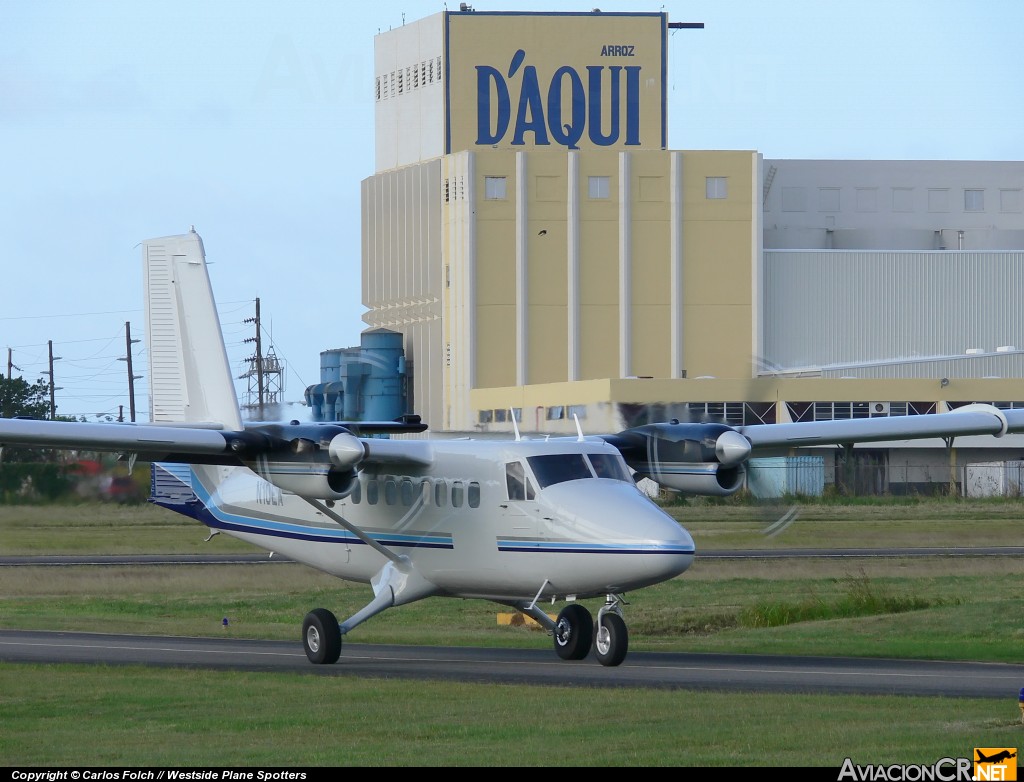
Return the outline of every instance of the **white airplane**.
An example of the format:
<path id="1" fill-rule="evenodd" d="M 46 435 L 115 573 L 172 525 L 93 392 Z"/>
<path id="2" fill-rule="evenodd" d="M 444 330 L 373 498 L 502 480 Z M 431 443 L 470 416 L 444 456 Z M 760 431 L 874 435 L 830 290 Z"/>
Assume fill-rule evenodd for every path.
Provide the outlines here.
<path id="1" fill-rule="evenodd" d="M 606 667 L 623 663 L 629 645 L 622 607 L 624 594 L 680 576 L 695 559 L 694 543 L 688 532 L 637 488 L 635 478 L 645 476 L 668 488 L 693 494 L 728 495 L 741 488 L 745 464 L 755 449 L 851 442 L 1003 433 L 1024 430 L 1024 414 L 976 404 L 948 414 L 734 427 L 718 424 L 669 422 L 638 427 L 617 434 L 529 439 L 516 434 L 507 440 L 382 438 L 378 435 L 425 431 L 415 415 L 395 422 L 242 423 L 200 237 L 193 232 L 143 243 L 152 424 L 84 423 L 0 418 L 0 444 L 114 452 L 153 463 L 154 502 L 199 520 L 214 532 L 223 532 L 345 580 L 370 584 L 373 596 L 362 609 L 340 622 L 330 610 L 316 607 L 304 619 L 301 639 L 310 662 L 329 665 L 339 659 L 344 634 L 386 609 L 434 596 L 484 599 L 519 610 L 546 628 L 561 659 L 581 660 L 591 652 Z M 578 600 L 605 597 L 596 619 Z M 566 603 L 553 620 L 543 606 Z"/>

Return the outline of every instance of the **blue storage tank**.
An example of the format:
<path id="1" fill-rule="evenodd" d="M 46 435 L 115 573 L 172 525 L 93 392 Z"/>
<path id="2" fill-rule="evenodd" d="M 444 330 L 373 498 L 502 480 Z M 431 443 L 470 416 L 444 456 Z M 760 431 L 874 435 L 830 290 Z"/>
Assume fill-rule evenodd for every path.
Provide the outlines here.
<path id="1" fill-rule="evenodd" d="M 362 333 L 360 347 L 328 350 L 321 353 L 321 382 L 306 388 L 306 400 L 315 421 L 347 420 L 352 421 L 393 420 L 407 413 L 407 380 L 402 333 L 377 327 Z"/>

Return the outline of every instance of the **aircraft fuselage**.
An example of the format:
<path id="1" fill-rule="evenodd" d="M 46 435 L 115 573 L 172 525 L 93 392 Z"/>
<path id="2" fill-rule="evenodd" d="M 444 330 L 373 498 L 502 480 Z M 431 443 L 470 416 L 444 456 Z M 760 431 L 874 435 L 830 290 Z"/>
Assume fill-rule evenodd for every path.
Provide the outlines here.
<path id="1" fill-rule="evenodd" d="M 599 440 L 463 440 L 429 441 L 430 464 L 362 471 L 350 495 L 325 506 L 404 559 L 441 595 L 499 600 L 586 597 L 626 592 L 669 579 L 685 571 L 694 560 L 692 537 L 636 487 L 618 451 Z M 209 526 L 344 579 L 368 584 L 388 561 L 383 554 L 301 498 L 283 491 L 247 468 L 193 466 L 192 488 L 205 510 L 195 515 Z"/>

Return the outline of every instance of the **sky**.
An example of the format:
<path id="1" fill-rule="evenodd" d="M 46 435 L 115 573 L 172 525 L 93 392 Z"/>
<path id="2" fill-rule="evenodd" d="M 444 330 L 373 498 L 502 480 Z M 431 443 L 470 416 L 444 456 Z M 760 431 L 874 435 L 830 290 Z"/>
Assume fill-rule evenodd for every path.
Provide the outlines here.
<path id="1" fill-rule="evenodd" d="M 359 345 L 366 309 L 361 302 L 360 182 L 374 173 L 373 48 L 376 34 L 445 10 L 444 1 L 346 3 L 339 0 L 175 0 L 169 3 L 110 0 L 13 0 L 0 4 L 0 268 L 0 340 L 5 375 L 9 350 L 16 378 L 47 378 L 49 343 L 53 342 L 57 413 L 96 420 L 128 414 L 126 322 L 130 324 L 136 391 L 137 421 L 148 420 L 141 241 L 195 230 L 202 236 L 233 370 L 241 376 L 253 351 L 255 300 L 260 299 L 262 342 L 284 362 L 283 399 L 300 406 L 306 386 L 320 381 L 320 351 Z M 704 22 L 705 28 L 670 31 L 668 50 L 668 147 L 674 149 L 754 149 L 768 158 L 833 159 L 1024 160 L 1024 97 L 1018 53 L 1024 6 L 1019 0 L 776 0 L 696 0 L 650 4 L 593 0 L 588 4 L 564 2 L 473 3 L 478 11 L 589 11 L 599 1 L 602 11 L 667 11 L 670 21 Z M 246 403 L 247 381 L 238 379 L 239 400 Z"/>

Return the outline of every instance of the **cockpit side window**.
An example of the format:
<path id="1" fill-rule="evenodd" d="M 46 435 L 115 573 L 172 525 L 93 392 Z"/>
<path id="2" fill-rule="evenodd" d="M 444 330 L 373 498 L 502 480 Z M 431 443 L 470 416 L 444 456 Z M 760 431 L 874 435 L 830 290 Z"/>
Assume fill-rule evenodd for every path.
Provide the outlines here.
<path id="1" fill-rule="evenodd" d="M 573 480 L 593 478 L 592 474 L 582 454 L 550 454 L 546 455 L 528 457 L 528 461 L 541 489 L 557 483 Z"/>
<path id="2" fill-rule="evenodd" d="M 506 464 L 506 480 L 508 500 L 525 500 L 524 468 L 520 462 L 510 462 Z"/>
<path id="3" fill-rule="evenodd" d="M 507 491 L 509 500 L 532 500 L 536 497 L 533 485 L 529 477 L 525 475 L 525 469 L 520 461 L 506 463 L 506 479 Z"/>
<path id="4" fill-rule="evenodd" d="M 592 453 L 587 456 L 594 470 L 595 475 L 600 478 L 609 478 L 622 481 L 633 482 L 632 478 L 625 470 L 624 464 L 619 456 L 611 454 L 600 454 Z"/>

